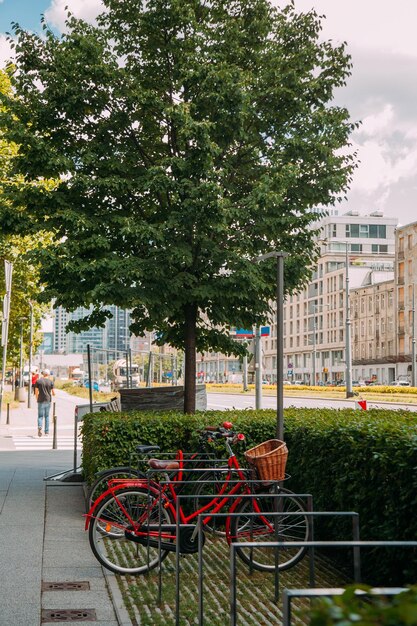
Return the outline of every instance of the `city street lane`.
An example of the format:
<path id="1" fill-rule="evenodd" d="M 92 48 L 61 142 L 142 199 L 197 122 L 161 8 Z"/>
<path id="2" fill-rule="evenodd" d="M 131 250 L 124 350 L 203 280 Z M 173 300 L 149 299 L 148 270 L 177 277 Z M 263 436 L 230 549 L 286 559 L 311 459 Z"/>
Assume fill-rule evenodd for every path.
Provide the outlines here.
<path id="1" fill-rule="evenodd" d="M 208 409 L 213 410 L 240 409 L 255 409 L 255 397 L 237 394 L 215 393 L 208 393 Z M 355 400 L 340 400 L 321 398 L 295 397 L 284 397 L 284 408 L 294 407 L 303 408 L 332 408 L 336 409 L 347 408 L 355 408 Z M 405 404 L 406 403 L 368 402 L 368 408 L 395 409 L 406 409 L 412 411 L 417 411 L 417 405 Z M 277 401 L 275 396 L 268 396 L 264 395 L 262 399 L 262 408 L 267 409 L 276 409 L 277 405 Z"/>

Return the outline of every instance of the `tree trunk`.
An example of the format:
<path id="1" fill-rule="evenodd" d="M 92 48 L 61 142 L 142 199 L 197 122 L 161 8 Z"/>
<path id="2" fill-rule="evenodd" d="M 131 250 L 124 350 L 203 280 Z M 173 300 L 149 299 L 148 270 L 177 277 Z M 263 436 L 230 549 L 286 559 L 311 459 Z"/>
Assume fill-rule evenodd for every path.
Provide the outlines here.
<path id="1" fill-rule="evenodd" d="M 189 305 L 184 308 L 185 318 L 185 364 L 184 387 L 184 413 L 195 414 L 196 406 L 196 331 L 197 309 L 196 305 Z"/>

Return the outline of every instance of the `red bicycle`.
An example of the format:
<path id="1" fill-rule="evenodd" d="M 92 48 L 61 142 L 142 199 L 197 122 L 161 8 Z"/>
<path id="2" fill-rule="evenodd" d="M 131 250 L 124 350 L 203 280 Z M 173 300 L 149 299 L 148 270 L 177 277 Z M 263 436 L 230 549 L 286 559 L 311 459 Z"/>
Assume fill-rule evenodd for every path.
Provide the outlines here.
<path id="1" fill-rule="evenodd" d="M 165 460 L 149 459 L 149 468 L 165 473 L 166 482 L 160 483 L 154 480 L 110 480 L 109 489 L 98 498 L 86 516 L 86 528 L 89 532 L 89 542 L 95 556 L 104 567 L 119 574 L 142 574 L 157 566 L 172 552 L 176 551 L 178 540 L 180 554 L 197 553 L 198 546 L 196 521 L 199 515 L 206 514 L 202 522 L 204 531 L 210 530 L 214 514 L 225 513 L 225 534 L 227 542 L 263 541 L 307 541 L 309 537 L 309 521 L 303 504 L 295 494 L 277 484 L 254 483 L 248 479 L 248 471 L 240 466 L 231 446 L 244 439 L 244 435 L 221 427 L 207 429 L 207 437 L 223 440 L 229 454 L 227 467 L 208 473 L 216 493 L 205 501 L 203 497 L 190 513 L 180 504 L 178 522 L 181 526 L 177 538 L 177 488 L 182 479 L 181 450 L 178 460 Z M 241 559 L 255 569 L 263 571 L 272 571 L 276 568 L 275 551 L 263 548 L 237 549 L 237 553 Z M 289 548 L 280 551 L 279 570 L 286 570 L 302 560 L 307 548 Z M 176 477 L 172 478 L 172 472 L 176 472 Z"/>

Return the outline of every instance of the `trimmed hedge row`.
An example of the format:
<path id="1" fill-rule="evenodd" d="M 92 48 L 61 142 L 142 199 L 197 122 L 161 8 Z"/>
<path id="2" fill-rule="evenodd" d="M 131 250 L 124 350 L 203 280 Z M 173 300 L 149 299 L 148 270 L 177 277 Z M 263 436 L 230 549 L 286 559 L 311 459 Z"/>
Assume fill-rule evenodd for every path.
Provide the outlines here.
<path id="1" fill-rule="evenodd" d="M 356 511 L 360 514 L 361 539 L 396 540 L 415 540 L 417 535 L 417 415 L 407 411 L 377 410 L 362 412 L 349 409 L 286 409 L 285 414 L 285 437 L 289 450 L 287 470 L 293 476 L 288 483 L 289 488 L 300 493 L 313 493 L 315 510 Z M 276 411 L 231 411 L 224 412 L 204 412 L 191 416 L 178 413 L 133 412 L 125 414 L 99 413 L 86 416 L 82 425 L 83 439 L 83 469 L 86 479 L 90 480 L 98 470 L 129 462 L 129 455 L 137 443 L 156 443 L 165 451 L 176 451 L 179 447 L 188 452 L 196 449 L 196 430 L 202 426 L 219 424 L 226 419 L 234 424 L 235 429 L 245 433 L 248 448 L 276 436 Z M 371 584 L 394 584 L 417 582 L 417 551 L 385 549 L 364 554 L 366 580 Z M 318 529 L 317 537 L 348 540 L 351 536 L 351 527 L 336 520 Z"/>
<path id="2" fill-rule="evenodd" d="M 363 596 L 355 596 L 355 589 L 361 589 L 365 591 L 370 591 L 370 587 L 349 587 L 342 596 L 317 600 L 314 605 L 310 617 L 310 626 L 412 626 L 417 624 L 417 587 L 412 587 L 396 596 L 389 598 L 383 596 L 367 597 L 366 601 Z"/>

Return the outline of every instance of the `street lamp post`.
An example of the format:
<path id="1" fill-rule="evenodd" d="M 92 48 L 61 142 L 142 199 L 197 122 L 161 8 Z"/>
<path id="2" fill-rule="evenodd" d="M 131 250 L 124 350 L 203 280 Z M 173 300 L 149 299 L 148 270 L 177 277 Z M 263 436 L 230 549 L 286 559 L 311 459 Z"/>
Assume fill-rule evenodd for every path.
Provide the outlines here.
<path id="1" fill-rule="evenodd" d="M 415 286 L 413 283 L 412 296 L 412 354 L 412 387 L 416 387 L 417 383 L 416 360 L 416 348 L 415 325 Z"/>
<path id="2" fill-rule="evenodd" d="M 284 298 L 284 259 L 289 254 L 281 251 L 274 251 L 257 257 L 256 261 L 266 260 L 270 258 L 276 258 L 277 262 L 277 281 L 276 304 L 277 309 L 276 313 L 277 355 L 277 438 L 283 441 L 284 433 L 283 404 L 284 356 L 283 341 Z"/>
<path id="3" fill-rule="evenodd" d="M 345 242 L 346 248 L 345 271 L 346 278 L 345 282 L 346 298 L 346 319 L 345 342 L 346 378 L 346 398 L 350 398 L 354 396 L 352 386 L 352 365 L 351 342 L 351 331 L 350 308 L 349 279 L 349 258 L 348 256 L 349 246 L 348 242 Z"/>
<path id="4" fill-rule="evenodd" d="M 33 306 L 32 302 L 29 302 L 30 312 L 30 323 L 29 346 L 29 361 L 28 384 L 28 408 L 31 408 L 31 386 L 32 364 L 33 338 Z"/>
<path id="5" fill-rule="evenodd" d="M 317 331 L 316 324 L 316 305 L 313 305 L 313 362 L 312 366 L 313 378 L 312 383 L 315 387 L 316 383 L 316 360 L 317 356 L 316 351 L 316 329 Z"/>

